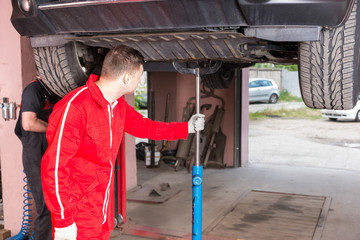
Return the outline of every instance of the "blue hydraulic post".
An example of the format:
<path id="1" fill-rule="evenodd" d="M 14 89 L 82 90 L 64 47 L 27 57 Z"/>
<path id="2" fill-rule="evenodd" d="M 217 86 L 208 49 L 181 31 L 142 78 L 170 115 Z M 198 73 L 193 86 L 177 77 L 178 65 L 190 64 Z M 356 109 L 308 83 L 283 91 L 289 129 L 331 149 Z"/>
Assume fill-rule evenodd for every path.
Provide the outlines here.
<path id="1" fill-rule="evenodd" d="M 202 238 L 202 187 L 203 167 L 201 166 L 193 166 L 192 172 L 193 176 L 193 222 L 192 239 L 195 240 L 201 240 Z"/>
<path id="2" fill-rule="evenodd" d="M 196 155 L 195 164 L 192 169 L 193 195 L 193 219 L 192 240 L 202 240 L 202 191 L 203 173 L 203 169 L 200 165 L 200 132 L 196 130 L 195 141 Z M 196 67 L 195 71 L 196 79 L 196 113 L 199 114 L 200 112 L 200 69 Z"/>
<path id="3" fill-rule="evenodd" d="M 200 164 L 200 132 L 196 130 L 195 141 L 195 145 L 196 149 L 195 154 L 195 163 L 192 169 L 193 191 L 192 197 L 193 203 L 192 208 L 193 212 L 192 217 L 192 240 L 202 240 L 202 192 L 203 172 L 203 168 Z M 175 61 L 173 63 L 174 68 L 179 72 L 183 74 L 191 74 L 196 76 L 196 113 L 199 114 L 200 112 L 200 70 L 202 74 L 211 74 L 217 72 L 221 66 L 221 61 L 216 61 L 215 64 L 210 64 L 206 66 L 202 66 L 201 71 L 199 65 L 196 69 L 183 67 L 179 62 Z"/>

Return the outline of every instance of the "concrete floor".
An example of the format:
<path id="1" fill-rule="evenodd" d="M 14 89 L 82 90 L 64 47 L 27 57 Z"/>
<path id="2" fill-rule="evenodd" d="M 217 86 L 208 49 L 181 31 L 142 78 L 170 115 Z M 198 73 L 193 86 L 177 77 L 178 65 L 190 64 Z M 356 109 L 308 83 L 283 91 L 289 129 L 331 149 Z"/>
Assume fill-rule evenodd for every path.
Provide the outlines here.
<path id="1" fill-rule="evenodd" d="M 358 129 L 359 123 L 340 123 L 321 120 L 312 121 L 306 120 L 287 120 L 269 119 L 271 120 L 250 121 L 249 148 L 250 163 L 241 168 L 233 169 L 208 169 L 204 170 L 203 201 L 203 230 L 207 227 L 246 191 L 252 189 L 279 192 L 323 196 L 329 196 L 332 200 L 321 238 L 323 240 L 359 240 L 360 232 L 358 225 L 360 221 L 360 210 L 359 206 L 360 193 L 359 189 L 360 181 L 360 148 L 349 148 L 347 143 L 360 143 L 360 138 L 353 129 Z M 173 187 L 178 187 L 183 191 L 163 204 L 151 204 L 128 202 L 128 213 L 129 223 L 153 227 L 187 233 L 191 233 L 191 226 L 192 202 L 191 175 L 185 169 L 175 173 L 171 166 L 164 164 L 159 168 L 153 169 L 147 169 L 142 162 L 138 162 L 138 181 L 141 186 L 156 186 L 161 183 L 167 182 Z M 123 235 L 118 230 L 113 232 L 113 239 L 138 240 L 145 239 L 140 237 Z"/>
<path id="2" fill-rule="evenodd" d="M 360 219 L 360 209 L 357 204 L 360 197 L 358 189 L 360 181 L 360 172 L 356 171 L 287 166 L 277 166 L 269 164 L 250 164 L 242 168 L 217 170 L 208 168 L 204 173 L 203 206 L 203 230 L 208 226 L 243 193 L 250 189 L 323 196 L 330 196 L 332 200 L 329 213 L 325 225 L 324 231 L 321 239 L 332 240 L 344 239 L 349 240 L 359 240 L 360 230 L 357 226 Z M 130 223 L 187 233 L 191 233 L 191 175 L 185 171 L 175 172 L 170 168 L 164 166 L 160 169 L 147 169 L 140 166 L 138 175 L 145 180 L 141 185 L 155 185 L 160 183 L 167 182 L 172 186 L 181 188 L 182 192 L 163 204 L 128 203 L 128 216 Z M 124 235 L 120 237 L 119 232 L 115 231 L 111 239 L 144 239 L 137 237 Z M 151 175 L 150 179 L 144 179 L 145 175 Z"/>

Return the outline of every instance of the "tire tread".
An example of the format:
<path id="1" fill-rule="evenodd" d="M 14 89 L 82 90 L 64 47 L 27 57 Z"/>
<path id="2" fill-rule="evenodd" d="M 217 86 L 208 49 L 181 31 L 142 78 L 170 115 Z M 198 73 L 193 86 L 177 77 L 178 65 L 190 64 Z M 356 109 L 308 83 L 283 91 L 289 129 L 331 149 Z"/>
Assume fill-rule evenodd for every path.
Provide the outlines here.
<path id="1" fill-rule="evenodd" d="M 35 63 L 38 71 L 40 75 L 48 87 L 57 95 L 61 97 L 65 96 L 69 92 L 76 88 L 85 83 L 86 79 L 86 76 L 80 72 L 79 66 L 73 64 L 73 61 L 77 61 L 77 59 L 74 59 L 74 55 L 69 51 L 74 51 L 74 46 L 68 44 L 66 45 L 50 47 L 33 48 L 34 55 L 35 59 Z"/>
<path id="2" fill-rule="evenodd" d="M 343 26 L 329 30 L 324 30 L 321 32 L 320 41 L 308 42 L 301 43 L 299 47 L 300 81 L 301 90 L 304 102 L 308 107 L 322 109 L 351 109 L 356 102 L 357 96 L 355 96 L 358 90 L 357 84 L 358 68 L 355 64 L 358 60 L 356 45 L 356 41 L 359 35 L 358 30 L 356 27 L 358 17 L 356 16 L 357 4 L 356 2 L 348 20 Z"/>

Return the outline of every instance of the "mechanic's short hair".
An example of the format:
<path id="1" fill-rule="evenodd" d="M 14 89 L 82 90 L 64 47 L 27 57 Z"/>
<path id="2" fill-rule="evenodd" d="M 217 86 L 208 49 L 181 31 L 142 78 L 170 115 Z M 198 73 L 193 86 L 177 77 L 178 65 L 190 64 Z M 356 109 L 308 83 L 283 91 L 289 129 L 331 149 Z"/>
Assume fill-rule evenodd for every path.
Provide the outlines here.
<path id="1" fill-rule="evenodd" d="M 101 76 L 108 78 L 115 78 L 124 73 L 125 72 L 131 73 L 135 70 L 139 69 L 144 63 L 144 58 L 142 54 L 137 50 L 127 46 L 123 45 L 119 45 L 108 52 L 105 57 L 102 68 L 101 72 Z"/>

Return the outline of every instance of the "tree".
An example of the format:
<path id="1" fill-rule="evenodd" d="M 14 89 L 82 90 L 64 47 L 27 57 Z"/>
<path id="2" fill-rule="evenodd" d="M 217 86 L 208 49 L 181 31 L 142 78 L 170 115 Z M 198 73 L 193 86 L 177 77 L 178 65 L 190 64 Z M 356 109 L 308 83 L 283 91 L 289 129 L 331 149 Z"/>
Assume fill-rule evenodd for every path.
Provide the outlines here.
<path id="1" fill-rule="evenodd" d="M 297 64 L 287 65 L 276 64 L 268 63 L 258 63 L 253 67 L 258 68 L 279 68 L 283 69 L 283 68 L 288 70 L 289 71 L 298 71 L 298 66 Z"/>

